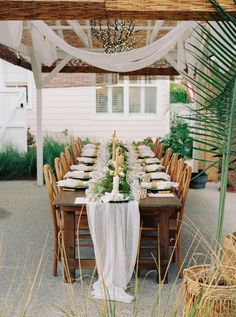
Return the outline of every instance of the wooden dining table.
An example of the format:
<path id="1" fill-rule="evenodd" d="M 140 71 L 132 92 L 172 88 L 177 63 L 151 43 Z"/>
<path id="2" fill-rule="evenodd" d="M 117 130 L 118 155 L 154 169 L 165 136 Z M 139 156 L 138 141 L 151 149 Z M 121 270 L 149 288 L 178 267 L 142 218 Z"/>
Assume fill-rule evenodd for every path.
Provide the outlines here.
<path id="1" fill-rule="evenodd" d="M 81 259 L 79 260 L 75 258 L 75 223 L 76 225 L 75 216 L 75 212 L 83 206 L 75 203 L 75 199 L 78 197 L 85 197 L 85 191 L 65 191 L 61 190 L 54 200 L 54 205 L 58 207 L 61 210 L 64 224 L 63 238 L 64 244 L 64 248 L 67 264 L 67 271 L 65 275 L 65 282 L 75 282 L 75 269 L 79 268 L 79 263 L 85 262 L 86 266 L 89 267 L 94 268 L 96 264 L 94 259 Z M 158 231 L 159 235 L 157 243 L 158 253 L 158 258 L 156 262 L 160 271 L 158 275 L 164 283 L 168 283 L 168 274 L 167 270 L 170 259 L 169 254 L 169 220 L 171 216 L 181 204 L 179 199 L 176 195 L 173 197 L 148 197 L 144 199 L 140 199 L 139 208 L 143 213 L 148 212 L 148 213 L 153 212 L 158 213 Z M 146 267 L 150 265 L 150 269 L 153 269 L 153 264 L 156 261 L 144 260 L 139 260 L 139 268 Z"/>

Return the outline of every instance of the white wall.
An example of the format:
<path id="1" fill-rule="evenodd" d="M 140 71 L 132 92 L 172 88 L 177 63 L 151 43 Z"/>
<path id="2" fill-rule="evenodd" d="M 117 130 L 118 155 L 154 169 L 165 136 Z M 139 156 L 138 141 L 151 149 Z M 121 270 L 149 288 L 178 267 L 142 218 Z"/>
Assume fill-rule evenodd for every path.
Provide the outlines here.
<path id="1" fill-rule="evenodd" d="M 104 115 L 95 116 L 95 89 L 92 87 L 75 88 L 43 89 L 43 131 L 47 132 L 51 131 L 58 132 L 68 129 L 71 134 L 83 137 L 91 137 L 96 138 L 109 137 L 115 127 L 120 137 L 128 139 L 139 139 L 148 136 L 154 137 L 165 135 L 169 130 L 169 112 L 165 115 L 166 104 L 168 101 L 166 95 L 163 91 L 166 90 L 168 95 L 168 82 L 161 80 L 159 87 L 160 92 L 158 95 L 158 116 L 140 117 L 133 118 L 115 117 Z M 33 100 L 33 107 L 27 111 L 27 121 L 32 130 L 35 131 L 36 118 L 35 97 L 34 93 Z"/>
<path id="2" fill-rule="evenodd" d="M 97 117 L 95 114 L 95 87 L 53 89 L 51 88 L 43 89 L 43 129 L 44 133 L 51 132 L 61 132 L 66 129 L 72 134 L 76 136 L 97 138 L 110 137 L 113 129 L 116 128 L 120 137 L 127 139 L 140 139 L 148 136 L 155 137 L 165 135 L 169 130 L 169 112 L 165 113 L 166 109 L 169 105 L 169 80 L 160 80 L 158 83 L 158 115 L 149 117 L 137 117 L 132 119 L 120 117 Z M 31 73 L 13 65 L 3 62 L 4 66 L 0 67 L 0 78 L 2 68 L 2 81 L 18 82 L 20 81 L 29 83 L 29 103 L 26 108 L 27 110 L 27 125 L 35 134 L 36 126 L 36 92 L 33 81 L 33 77 Z"/>

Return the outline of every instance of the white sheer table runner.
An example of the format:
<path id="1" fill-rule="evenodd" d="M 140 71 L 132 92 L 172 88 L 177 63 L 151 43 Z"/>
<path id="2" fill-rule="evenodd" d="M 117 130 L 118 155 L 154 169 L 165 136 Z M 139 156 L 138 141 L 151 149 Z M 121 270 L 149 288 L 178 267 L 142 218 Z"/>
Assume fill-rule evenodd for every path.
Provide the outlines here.
<path id="1" fill-rule="evenodd" d="M 132 275 L 134 268 L 138 249 L 140 218 L 138 202 L 136 201 L 130 201 L 127 203 L 115 203 L 89 202 L 86 204 L 90 231 L 93 241 L 97 267 L 99 278 L 93 285 L 92 295 L 97 299 L 113 300 L 128 303 L 132 301 L 133 297 L 125 292 Z"/>

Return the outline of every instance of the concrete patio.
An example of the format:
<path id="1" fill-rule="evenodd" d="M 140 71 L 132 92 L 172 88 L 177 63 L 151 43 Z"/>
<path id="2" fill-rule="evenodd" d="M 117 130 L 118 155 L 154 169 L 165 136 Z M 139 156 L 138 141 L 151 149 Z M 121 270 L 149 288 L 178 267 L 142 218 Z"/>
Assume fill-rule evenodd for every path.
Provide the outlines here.
<path id="1" fill-rule="evenodd" d="M 72 316 L 72 310 L 76 311 L 75 316 L 101 316 L 101 311 L 105 309 L 105 302 L 93 300 L 90 295 L 91 279 L 94 272 L 90 271 L 83 272 L 83 281 L 79 280 L 73 287 L 66 286 L 63 282 L 60 267 L 57 277 L 52 277 L 53 245 L 53 230 L 48 198 L 45 187 L 38 187 L 34 181 L 11 181 L 7 182 L 1 181 L 0 186 L 0 225 L 1 239 L 0 250 L 1 254 L 0 267 L 0 316 L 23 316 L 21 308 L 27 306 L 26 316 L 39 317 L 50 317 L 63 316 L 59 308 L 67 310 L 64 316 Z M 190 190 L 186 211 L 186 223 L 183 233 L 183 258 L 187 254 L 185 266 L 189 263 L 194 264 L 194 260 L 198 263 L 205 261 L 209 248 L 203 249 L 203 238 L 195 237 L 198 228 L 211 246 L 217 222 L 217 207 L 219 192 L 219 185 L 208 182 L 206 190 Z M 156 282 L 156 273 L 152 272 L 145 278 L 144 273 L 139 281 L 140 302 L 133 304 L 115 304 L 116 316 L 123 317 L 134 316 L 151 316 L 159 286 Z M 175 264 L 171 264 L 170 269 L 169 284 L 164 286 L 162 291 L 160 313 L 158 313 L 158 308 L 155 316 L 171 316 L 173 306 L 165 304 L 170 294 L 169 302 L 173 304 L 182 298 L 175 294 L 180 292 L 182 280 L 176 280 L 177 269 Z M 236 194 L 228 192 L 226 205 L 225 224 L 224 232 L 232 232 L 236 230 L 236 218 L 235 214 Z M 134 295 L 135 279 L 133 279 L 128 292 Z M 139 304 L 139 314 L 135 315 L 135 309 Z M 169 306 L 165 315 L 164 314 L 166 306 Z"/>

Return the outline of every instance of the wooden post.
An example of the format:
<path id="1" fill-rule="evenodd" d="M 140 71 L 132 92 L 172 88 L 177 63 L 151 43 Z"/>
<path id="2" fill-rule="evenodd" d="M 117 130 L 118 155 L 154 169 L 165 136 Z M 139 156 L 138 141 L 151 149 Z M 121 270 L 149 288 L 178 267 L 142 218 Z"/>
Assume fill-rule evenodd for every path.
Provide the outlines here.
<path id="1" fill-rule="evenodd" d="M 42 88 L 37 88 L 36 91 L 36 135 L 37 155 L 37 182 L 38 186 L 43 186 L 43 144 L 42 125 Z"/>

